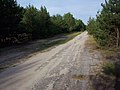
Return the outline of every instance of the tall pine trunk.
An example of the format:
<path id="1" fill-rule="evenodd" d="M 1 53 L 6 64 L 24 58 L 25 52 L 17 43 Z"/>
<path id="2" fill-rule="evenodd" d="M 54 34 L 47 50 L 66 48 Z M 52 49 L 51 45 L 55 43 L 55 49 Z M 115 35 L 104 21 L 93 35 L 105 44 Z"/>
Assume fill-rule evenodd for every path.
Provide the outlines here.
<path id="1" fill-rule="evenodd" d="M 120 39 L 120 33 L 118 27 L 116 29 L 116 47 L 119 47 L 120 41 L 119 43 Z"/>

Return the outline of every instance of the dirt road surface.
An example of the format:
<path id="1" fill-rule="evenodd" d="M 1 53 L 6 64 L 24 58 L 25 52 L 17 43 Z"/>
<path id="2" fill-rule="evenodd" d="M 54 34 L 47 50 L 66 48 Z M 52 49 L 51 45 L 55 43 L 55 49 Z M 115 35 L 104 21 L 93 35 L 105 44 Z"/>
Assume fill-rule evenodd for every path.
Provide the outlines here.
<path id="1" fill-rule="evenodd" d="M 100 62 L 100 54 L 96 55 L 97 53 L 94 56 L 93 52 L 92 55 L 87 48 L 86 50 L 85 43 L 88 38 L 88 35 L 86 31 L 76 37 L 70 41 L 64 44 L 58 46 L 49 51 L 41 53 L 36 54 L 31 57 L 27 58 L 29 60 L 27 60 L 23 63 L 15 67 L 9 68 L 0 74 L 0 90 L 91 90 L 93 89 L 89 79 L 91 75 L 95 75 L 96 74 L 95 71 L 96 70 L 98 65 Z"/>

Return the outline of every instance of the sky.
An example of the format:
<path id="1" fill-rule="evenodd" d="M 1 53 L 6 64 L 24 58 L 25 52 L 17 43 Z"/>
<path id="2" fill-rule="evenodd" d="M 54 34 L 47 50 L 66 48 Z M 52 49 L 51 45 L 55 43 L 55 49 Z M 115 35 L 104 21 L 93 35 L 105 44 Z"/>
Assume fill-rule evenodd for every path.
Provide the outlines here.
<path id="1" fill-rule="evenodd" d="M 90 17 L 95 17 L 97 13 L 97 11 L 101 10 L 102 6 L 101 8 L 101 3 L 104 3 L 105 0 L 17 0 L 18 4 L 19 4 L 24 7 L 28 6 L 29 4 L 32 5 L 33 5 L 39 9 L 41 6 L 45 6 L 50 14 L 52 17 L 52 15 L 59 14 L 63 15 L 68 12 L 71 12 L 75 18 L 83 20 L 83 21 L 86 25 L 89 18 Z"/>

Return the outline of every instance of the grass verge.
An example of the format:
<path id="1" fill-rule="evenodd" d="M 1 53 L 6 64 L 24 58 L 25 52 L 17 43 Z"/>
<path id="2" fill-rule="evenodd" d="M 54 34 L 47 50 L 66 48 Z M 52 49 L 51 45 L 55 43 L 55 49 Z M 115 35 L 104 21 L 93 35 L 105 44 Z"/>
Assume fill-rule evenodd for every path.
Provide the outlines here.
<path id="1" fill-rule="evenodd" d="M 54 46 L 55 46 L 66 43 L 67 42 L 71 40 L 78 35 L 82 33 L 80 32 L 75 32 L 68 34 L 64 34 L 62 35 L 66 37 L 66 38 L 61 40 L 55 41 L 48 44 L 44 44 L 45 48 L 44 49 Z"/>
<path id="2" fill-rule="evenodd" d="M 92 79 L 91 79 L 94 84 L 95 88 L 97 89 L 101 88 L 101 90 L 120 90 L 120 48 L 116 48 L 104 47 L 99 46 L 96 42 L 92 36 L 91 35 L 86 44 L 86 46 L 91 47 L 92 47 L 92 50 L 89 52 L 93 52 L 95 50 L 99 51 L 102 55 L 103 57 L 102 59 L 103 63 L 101 67 L 101 72 L 96 75 L 98 76 L 93 76 Z"/>

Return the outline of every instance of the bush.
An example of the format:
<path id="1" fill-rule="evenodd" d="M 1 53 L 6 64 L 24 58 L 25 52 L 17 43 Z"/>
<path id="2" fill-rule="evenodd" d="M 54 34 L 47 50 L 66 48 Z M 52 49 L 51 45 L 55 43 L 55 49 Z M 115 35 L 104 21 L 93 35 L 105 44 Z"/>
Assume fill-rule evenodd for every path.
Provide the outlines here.
<path id="1" fill-rule="evenodd" d="M 103 65 L 102 70 L 103 68 L 103 73 L 107 75 L 110 75 L 115 76 L 116 75 L 115 68 L 115 63 L 111 62 L 107 62 Z"/>

